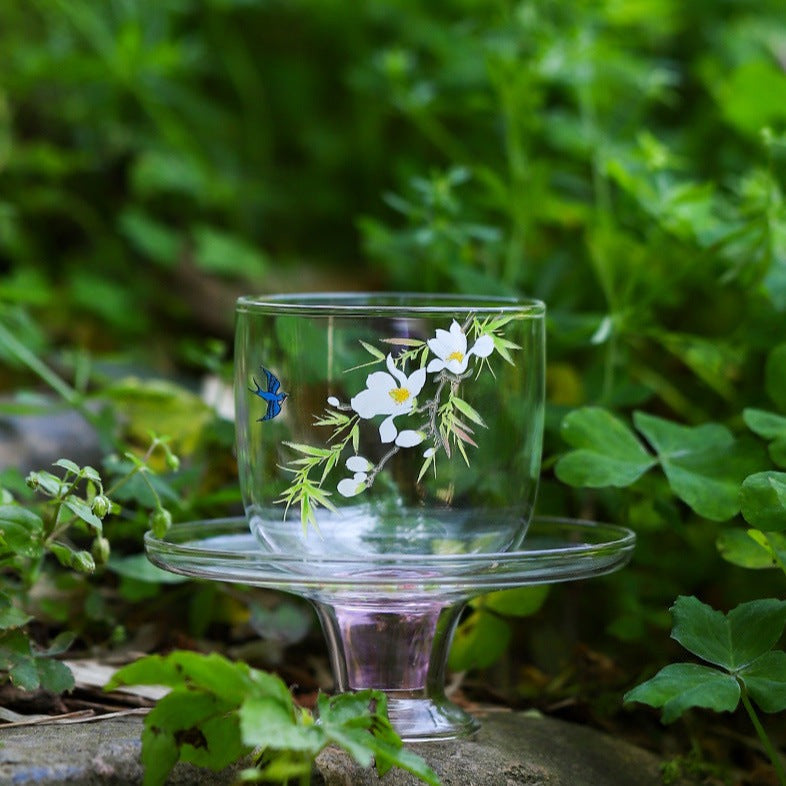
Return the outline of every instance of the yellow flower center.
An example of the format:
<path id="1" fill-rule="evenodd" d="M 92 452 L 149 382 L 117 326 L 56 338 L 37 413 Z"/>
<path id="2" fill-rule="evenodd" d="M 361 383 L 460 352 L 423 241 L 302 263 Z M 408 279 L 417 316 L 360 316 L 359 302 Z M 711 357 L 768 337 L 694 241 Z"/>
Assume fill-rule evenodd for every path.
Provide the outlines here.
<path id="1" fill-rule="evenodd" d="M 448 362 L 455 360 L 460 364 L 463 362 L 465 356 L 461 351 L 456 350 L 446 357 Z"/>
<path id="2" fill-rule="evenodd" d="M 390 389 L 389 394 L 396 404 L 401 404 L 405 402 L 410 396 L 410 391 L 405 388 L 395 388 L 391 390 Z"/>

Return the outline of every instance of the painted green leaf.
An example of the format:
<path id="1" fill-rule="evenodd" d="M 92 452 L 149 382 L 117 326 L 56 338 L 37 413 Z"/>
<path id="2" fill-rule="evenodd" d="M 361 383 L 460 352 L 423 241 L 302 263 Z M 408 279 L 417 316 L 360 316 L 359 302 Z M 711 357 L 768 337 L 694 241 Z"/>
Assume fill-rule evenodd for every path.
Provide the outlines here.
<path id="1" fill-rule="evenodd" d="M 779 409 L 786 412 L 786 343 L 782 343 L 772 349 L 768 356 L 765 368 L 765 390 L 769 396 Z M 783 81 L 786 83 L 786 76 Z"/>
<path id="2" fill-rule="evenodd" d="M 751 536 L 750 531 L 739 528 L 730 528 L 723 531 L 716 540 L 716 546 L 723 559 L 735 565 L 749 569 L 766 569 L 780 566 L 777 560 L 774 556 L 771 548 L 759 542 Z M 786 547 L 786 538 L 780 536 L 783 540 L 783 546 Z"/>
<path id="3" fill-rule="evenodd" d="M 667 665 L 651 679 L 629 691 L 624 697 L 625 702 L 639 702 L 663 709 L 662 718 L 666 724 L 675 720 L 687 710 L 693 707 L 701 707 L 719 711 L 732 711 L 738 706 L 741 688 L 734 677 L 709 667 L 698 664 L 681 663 Z"/>
<path id="4" fill-rule="evenodd" d="M 454 396 L 451 400 L 456 408 L 470 420 L 481 427 L 486 427 L 486 425 L 479 413 L 469 404 L 465 401 L 457 396 Z"/>
<path id="5" fill-rule="evenodd" d="M 672 637 L 688 650 L 702 659 L 733 672 L 750 663 L 773 647 L 780 637 L 786 624 L 786 602 L 772 598 L 757 600 L 741 604 L 725 615 L 691 596 L 680 596 L 671 609 L 674 621 Z"/>
<path id="6" fill-rule="evenodd" d="M 750 695 L 762 710 L 766 712 L 779 712 L 786 709 L 786 652 L 775 650 L 764 654 L 740 671 L 739 675 Z"/>
<path id="7" fill-rule="evenodd" d="M 478 611 L 461 623 L 457 629 L 449 655 L 448 666 L 452 671 L 462 671 L 472 668 L 486 668 L 498 660 L 507 647 L 511 634 L 509 625 L 494 614 Z"/>
<path id="8" fill-rule="evenodd" d="M 656 451 L 673 492 L 700 515 L 712 520 L 721 521 L 733 518 L 740 510 L 739 490 L 744 478 L 764 465 L 762 451 L 752 442 L 735 440 L 730 431 L 720 424 L 710 423 L 692 427 L 679 424 L 642 412 L 635 412 L 634 419 L 635 426 L 647 439 Z"/>
<path id="9" fill-rule="evenodd" d="M 560 458 L 555 469 L 558 478 L 569 485 L 582 487 L 629 486 L 657 462 L 646 450 L 631 429 L 619 419 L 604 409 L 593 407 L 586 407 L 569 413 L 562 421 L 561 433 L 566 442 L 576 449 Z"/>
<path id="10" fill-rule="evenodd" d="M 743 517 L 751 524 L 760 529 L 771 531 L 780 531 L 786 529 L 786 473 L 773 471 L 767 471 L 754 474 L 746 478 L 742 485 L 741 494 L 741 508 Z"/>

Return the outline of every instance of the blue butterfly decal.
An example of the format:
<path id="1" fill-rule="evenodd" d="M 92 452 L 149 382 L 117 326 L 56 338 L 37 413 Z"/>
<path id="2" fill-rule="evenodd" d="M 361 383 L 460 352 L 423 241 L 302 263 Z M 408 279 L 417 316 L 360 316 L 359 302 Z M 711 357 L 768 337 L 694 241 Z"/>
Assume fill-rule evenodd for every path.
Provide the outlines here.
<path id="1" fill-rule="evenodd" d="M 277 377 L 264 367 L 262 366 L 262 370 L 266 376 L 267 382 L 266 390 L 261 388 L 256 378 L 252 378 L 256 388 L 248 388 L 251 392 L 258 396 L 267 403 L 266 413 L 263 417 L 258 419 L 258 421 L 266 421 L 271 420 L 277 416 L 281 411 L 283 402 L 287 397 L 288 394 L 280 391 L 280 383 Z"/>

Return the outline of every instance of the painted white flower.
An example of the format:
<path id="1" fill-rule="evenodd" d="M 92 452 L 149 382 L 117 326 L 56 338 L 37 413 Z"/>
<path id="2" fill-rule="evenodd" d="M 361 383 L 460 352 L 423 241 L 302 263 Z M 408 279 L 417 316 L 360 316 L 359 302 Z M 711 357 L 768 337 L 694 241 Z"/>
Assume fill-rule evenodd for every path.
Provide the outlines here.
<path id="1" fill-rule="evenodd" d="M 367 487 L 368 471 L 373 468 L 373 464 L 363 456 L 356 455 L 351 457 L 345 462 L 345 466 L 353 473 L 353 477 L 341 479 L 337 485 L 337 489 L 340 494 L 345 497 L 353 497 L 363 492 Z"/>
<path id="2" fill-rule="evenodd" d="M 419 444 L 427 437 L 424 431 L 407 429 L 399 432 L 395 439 L 395 444 L 401 447 L 406 448 L 413 447 Z"/>
<path id="3" fill-rule="evenodd" d="M 341 404 L 338 398 L 334 396 L 330 396 L 327 398 L 327 402 L 330 406 L 337 407 Z"/>
<path id="4" fill-rule="evenodd" d="M 397 439 L 398 432 L 393 419 L 400 415 L 409 413 L 413 408 L 416 397 L 424 386 L 426 379 L 426 370 L 421 368 L 408 375 L 394 365 L 392 355 L 388 354 L 386 364 L 389 372 L 377 371 L 367 377 L 366 388 L 351 399 L 350 403 L 353 410 L 363 419 L 369 419 L 379 415 L 388 415 L 379 427 L 380 438 L 383 443 L 390 443 Z"/>
<path id="5" fill-rule="evenodd" d="M 429 373 L 446 370 L 454 374 L 462 374 L 467 368 L 470 356 L 484 358 L 490 355 L 494 349 L 493 338 L 489 335 L 480 336 L 468 351 L 467 346 L 467 337 L 457 321 L 453 320 L 449 331 L 437 328 L 435 338 L 429 339 L 427 343 L 430 349 L 437 357 L 431 360 L 427 367 Z"/>

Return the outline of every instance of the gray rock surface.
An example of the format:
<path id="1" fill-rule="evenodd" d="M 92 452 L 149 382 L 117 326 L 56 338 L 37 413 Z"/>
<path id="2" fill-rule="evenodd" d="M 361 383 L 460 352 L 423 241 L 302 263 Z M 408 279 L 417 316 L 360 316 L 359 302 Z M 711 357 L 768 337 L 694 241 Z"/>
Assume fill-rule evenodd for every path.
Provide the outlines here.
<path id="1" fill-rule="evenodd" d="M 649 753 L 590 728 L 521 713 L 493 712 L 484 717 L 481 730 L 474 739 L 415 745 L 411 748 L 427 759 L 441 777 L 445 786 L 660 786 L 658 759 Z M 78 784 L 88 786 L 141 783 L 142 773 L 139 759 L 142 718 L 130 717 L 68 725 L 45 725 L 0 729 L 0 784 L 59 786 Z M 317 786 L 358 786 L 381 783 L 385 786 L 400 786 L 419 783 L 414 777 L 394 769 L 380 781 L 373 772 L 356 767 L 341 751 L 325 750 L 318 759 L 313 782 Z M 214 773 L 179 764 L 169 782 L 175 786 L 232 784 L 233 772 Z"/>
<path id="2" fill-rule="evenodd" d="M 143 771 L 139 759 L 143 718 L 136 716 L 85 723 L 26 726 L 0 730 L 0 784 L 18 786 L 76 786 L 133 786 L 142 782 Z M 188 765 L 178 765 L 169 782 L 175 786 L 220 786 L 233 783 L 232 773 L 215 773 Z"/>
<path id="3" fill-rule="evenodd" d="M 651 753 L 587 727 L 529 714 L 508 712 L 495 712 L 483 718 L 481 729 L 474 738 L 467 740 L 411 745 L 412 750 L 423 756 L 438 773 L 444 786 L 635 786 L 661 786 L 659 760 Z M 394 770 L 379 779 L 374 772 L 357 768 L 341 750 L 323 751 L 317 762 L 319 775 L 314 782 L 326 786 L 363 786 L 380 783 L 386 786 L 408 786 L 422 782 L 400 770 Z"/>
<path id="4" fill-rule="evenodd" d="M 0 415 L 0 471 L 14 466 L 24 476 L 30 471 L 44 469 L 51 471 L 51 464 L 59 458 L 68 458 L 80 465 L 89 464 L 99 467 L 102 455 L 97 432 L 80 414 L 59 404 L 52 398 L 51 409 L 40 414 Z M 6 397 L 1 397 L 2 403 L 13 403 Z"/>

